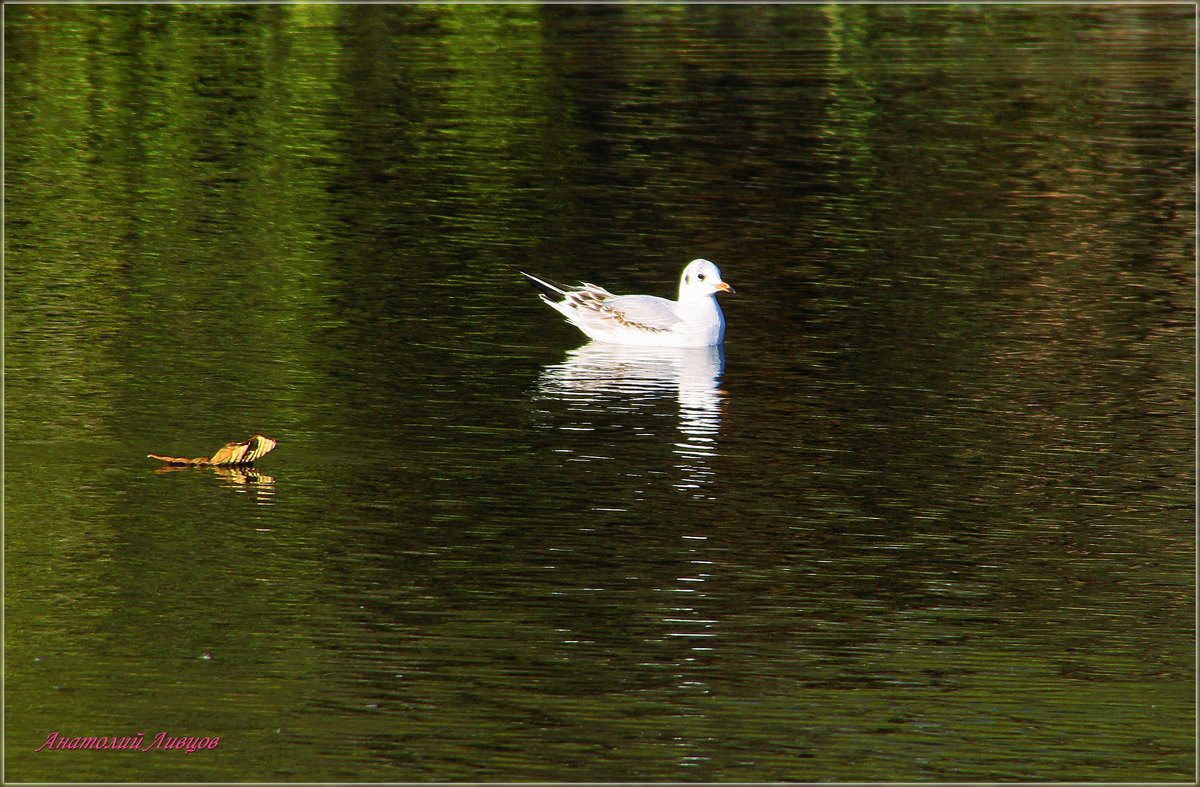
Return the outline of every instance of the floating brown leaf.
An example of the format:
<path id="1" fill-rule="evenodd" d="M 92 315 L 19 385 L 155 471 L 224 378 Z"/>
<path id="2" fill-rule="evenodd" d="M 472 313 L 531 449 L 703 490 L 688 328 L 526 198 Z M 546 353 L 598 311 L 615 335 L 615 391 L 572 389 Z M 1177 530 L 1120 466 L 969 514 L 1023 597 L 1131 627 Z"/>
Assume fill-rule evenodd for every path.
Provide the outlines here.
<path id="1" fill-rule="evenodd" d="M 187 458 L 171 457 L 148 453 L 148 457 L 176 466 L 243 466 L 251 464 L 274 449 L 277 444 L 276 440 L 260 435 L 255 435 L 245 441 L 228 443 L 220 449 L 210 458 Z"/>

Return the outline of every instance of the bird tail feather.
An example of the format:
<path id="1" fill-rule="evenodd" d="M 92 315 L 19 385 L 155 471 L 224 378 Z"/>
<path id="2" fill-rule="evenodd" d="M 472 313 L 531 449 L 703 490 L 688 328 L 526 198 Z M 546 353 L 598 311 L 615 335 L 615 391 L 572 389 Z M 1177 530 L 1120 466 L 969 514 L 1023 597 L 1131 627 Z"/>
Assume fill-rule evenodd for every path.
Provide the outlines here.
<path id="1" fill-rule="evenodd" d="M 522 275 L 541 293 L 543 298 L 553 302 L 557 302 L 563 300 L 566 296 L 566 290 L 560 286 L 531 275 L 527 273 L 521 272 Z"/>

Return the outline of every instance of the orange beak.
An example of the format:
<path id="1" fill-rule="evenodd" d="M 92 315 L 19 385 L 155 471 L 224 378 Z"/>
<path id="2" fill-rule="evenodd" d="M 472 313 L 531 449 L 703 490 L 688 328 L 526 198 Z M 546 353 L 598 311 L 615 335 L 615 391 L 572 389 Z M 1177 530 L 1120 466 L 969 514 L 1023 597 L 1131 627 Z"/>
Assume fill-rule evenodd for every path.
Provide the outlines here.
<path id="1" fill-rule="evenodd" d="M 727 283 L 723 281 L 713 286 L 716 290 L 733 294 L 735 292 L 734 288 Z"/>

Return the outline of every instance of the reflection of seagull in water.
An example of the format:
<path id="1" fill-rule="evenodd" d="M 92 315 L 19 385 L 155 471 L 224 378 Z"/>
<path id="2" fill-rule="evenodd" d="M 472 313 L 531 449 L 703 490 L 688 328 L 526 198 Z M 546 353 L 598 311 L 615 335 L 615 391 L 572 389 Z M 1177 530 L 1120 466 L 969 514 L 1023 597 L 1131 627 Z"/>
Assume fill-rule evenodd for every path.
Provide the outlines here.
<path id="1" fill-rule="evenodd" d="M 622 345 L 668 347 L 707 347 L 721 344 L 724 335 L 725 321 L 715 296 L 719 292 L 733 292 L 733 288 L 723 281 L 716 265 L 706 259 L 697 259 L 688 264 L 681 275 L 677 301 L 648 295 L 615 295 L 600 287 L 586 283 L 577 288 L 561 287 L 528 274 L 522 273 L 541 293 L 542 299 L 593 340 Z"/>
<path id="2" fill-rule="evenodd" d="M 672 396 L 678 399 L 679 428 L 684 440 L 674 443 L 673 453 L 678 457 L 677 468 L 684 472 L 677 486 L 683 489 L 697 489 L 712 480 L 713 471 L 706 466 L 716 452 L 716 438 L 719 430 L 723 392 L 718 386 L 724 367 L 724 352 L 720 346 L 689 348 L 658 348 L 630 347 L 593 342 L 569 353 L 566 361 L 545 367 L 539 386 L 542 396 L 573 402 L 576 409 L 600 409 L 628 410 Z"/>

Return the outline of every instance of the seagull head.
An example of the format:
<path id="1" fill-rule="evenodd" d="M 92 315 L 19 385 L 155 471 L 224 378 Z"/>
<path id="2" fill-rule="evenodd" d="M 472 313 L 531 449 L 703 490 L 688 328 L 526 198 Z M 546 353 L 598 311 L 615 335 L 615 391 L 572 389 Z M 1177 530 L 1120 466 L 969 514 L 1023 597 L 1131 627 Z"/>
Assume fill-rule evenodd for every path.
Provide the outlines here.
<path id="1" fill-rule="evenodd" d="M 695 259 L 686 266 L 680 280 L 678 301 L 682 301 L 713 296 L 718 292 L 734 293 L 734 289 L 728 284 L 722 280 L 720 271 L 716 265 L 707 259 Z"/>

